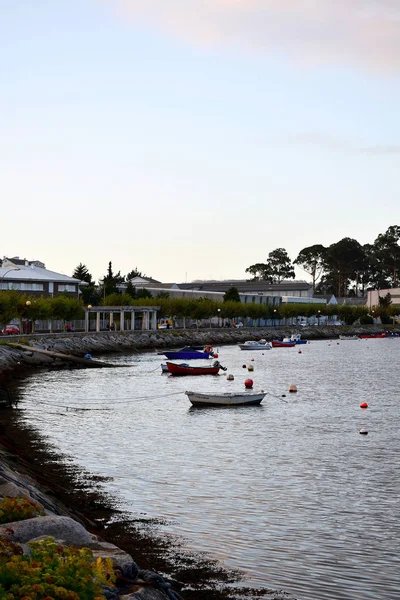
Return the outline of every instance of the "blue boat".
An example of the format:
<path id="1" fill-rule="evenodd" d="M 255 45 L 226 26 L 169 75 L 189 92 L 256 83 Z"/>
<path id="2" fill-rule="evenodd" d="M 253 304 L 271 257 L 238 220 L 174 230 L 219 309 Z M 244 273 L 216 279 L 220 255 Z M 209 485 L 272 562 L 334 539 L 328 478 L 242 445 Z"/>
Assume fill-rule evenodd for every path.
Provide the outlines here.
<path id="1" fill-rule="evenodd" d="M 285 343 L 291 343 L 295 342 L 296 345 L 301 345 L 306 344 L 308 343 L 306 339 L 301 339 L 301 334 L 293 334 L 289 337 L 281 338 L 278 341 Z"/>
<path id="2" fill-rule="evenodd" d="M 172 352 L 164 352 L 163 354 L 170 360 L 177 360 L 202 359 L 206 359 L 214 356 L 214 354 L 211 347 L 208 345 L 204 351 L 199 351 L 192 347 L 185 347 L 178 351 Z"/>

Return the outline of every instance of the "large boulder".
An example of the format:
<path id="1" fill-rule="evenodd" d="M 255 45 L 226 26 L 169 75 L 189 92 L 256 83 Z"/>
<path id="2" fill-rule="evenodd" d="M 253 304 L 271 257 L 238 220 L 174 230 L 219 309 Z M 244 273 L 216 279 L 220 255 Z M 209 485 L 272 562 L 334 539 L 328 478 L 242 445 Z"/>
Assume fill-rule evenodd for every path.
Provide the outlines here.
<path id="1" fill-rule="evenodd" d="M 0 526 L 0 534 L 5 533 L 14 541 L 24 543 L 41 536 L 51 536 L 59 540 L 68 545 L 83 546 L 89 546 L 93 540 L 91 534 L 79 523 L 68 517 L 55 516 L 49 516 L 37 517 L 21 521 L 13 522 Z M 13 533 L 10 537 L 9 531 L 12 529 Z"/>

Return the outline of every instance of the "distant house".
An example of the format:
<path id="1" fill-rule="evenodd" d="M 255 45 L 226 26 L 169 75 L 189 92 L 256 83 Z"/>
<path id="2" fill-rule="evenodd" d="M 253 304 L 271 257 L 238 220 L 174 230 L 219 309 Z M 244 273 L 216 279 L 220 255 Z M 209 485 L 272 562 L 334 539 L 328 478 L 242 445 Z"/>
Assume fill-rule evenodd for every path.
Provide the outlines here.
<path id="1" fill-rule="evenodd" d="M 11 290 L 15 290 L 33 297 L 54 297 L 62 294 L 71 297 L 78 298 L 80 293 L 79 288 L 88 284 L 75 278 L 62 274 L 48 270 L 42 262 L 37 260 L 31 261 L 17 257 L 10 258 L 4 257 L 0 262 L 0 291 Z"/>
<path id="2" fill-rule="evenodd" d="M 224 293 L 234 286 L 238 291 L 241 302 L 245 304 L 251 303 L 278 306 L 283 302 L 314 303 L 318 302 L 312 296 L 312 284 L 304 281 L 283 281 L 278 284 L 271 284 L 265 281 L 230 280 L 214 281 L 196 281 L 189 283 L 164 283 L 150 278 L 136 277 L 131 280 L 131 284 L 138 290 L 146 289 L 155 297 L 161 293 L 167 293 L 172 298 L 191 298 L 195 299 L 206 298 L 218 301 L 223 301 Z M 118 285 L 119 291 L 125 291 L 127 284 L 122 283 Z"/>
<path id="3" fill-rule="evenodd" d="M 379 297 L 383 298 L 389 294 L 390 294 L 392 304 L 399 305 L 400 303 L 400 288 L 389 288 L 385 289 L 372 290 L 367 292 L 367 296 L 366 303 L 368 307 L 379 306 Z"/>

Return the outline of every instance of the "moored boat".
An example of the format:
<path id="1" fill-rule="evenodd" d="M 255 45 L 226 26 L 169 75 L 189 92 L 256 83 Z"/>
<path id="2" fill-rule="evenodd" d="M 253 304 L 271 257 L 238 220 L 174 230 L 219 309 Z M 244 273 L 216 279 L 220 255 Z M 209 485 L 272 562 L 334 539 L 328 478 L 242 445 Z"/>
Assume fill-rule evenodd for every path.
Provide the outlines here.
<path id="1" fill-rule="evenodd" d="M 301 334 L 297 333 L 295 333 L 290 336 L 291 337 L 286 337 L 279 341 L 287 342 L 292 343 L 290 342 L 295 342 L 296 345 L 300 345 L 307 344 L 307 340 L 301 338 Z"/>
<path id="2" fill-rule="evenodd" d="M 359 340 L 360 338 L 359 336 L 355 335 L 339 335 L 339 339 L 342 340 Z"/>
<path id="3" fill-rule="evenodd" d="M 224 367 L 218 362 L 220 361 L 215 361 L 212 365 L 198 366 L 194 366 L 186 364 L 178 364 L 167 361 L 166 365 L 169 373 L 173 375 L 203 375 L 210 374 L 214 375 L 218 374 L 220 369 L 226 371 L 226 367 Z"/>
<path id="4" fill-rule="evenodd" d="M 296 346 L 296 342 L 294 341 L 286 341 L 276 340 L 272 340 L 272 342 L 271 343 L 273 348 L 286 347 L 292 347 Z"/>
<path id="5" fill-rule="evenodd" d="M 268 350 L 272 348 L 271 344 L 264 339 L 262 339 L 258 341 L 254 341 L 250 340 L 238 345 L 241 350 Z"/>
<path id="6" fill-rule="evenodd" d="M 260 393 L 248 392 L 234 393 L 230 392 L 217 394 L 213 393 L 203 393 L 188 391 L 184 391 L 193 406 L 233 406 L 256 405 L 260 404 L 266 395 L 266 392 L 258 392 Z"/>
<path id="7" fill-rule="evenodd" d="M 214 353 L 211 346 L 208 346 L 202 351 L 195 350 L 193 347 L 185 347 L 180 350 L 171 352 L 167 351 L 163 353 L 168 359 L 173 360 L 184 360 L 201 359 L 213 357 Z"/>
<path id="8" fill-rule="evenodd" d="M 362 334 L 360 334 L 360 339 L 369 339 L 382 338 L 386 338 L 387 336 L 388 335 L 384 332 L 380 333 Z"/>

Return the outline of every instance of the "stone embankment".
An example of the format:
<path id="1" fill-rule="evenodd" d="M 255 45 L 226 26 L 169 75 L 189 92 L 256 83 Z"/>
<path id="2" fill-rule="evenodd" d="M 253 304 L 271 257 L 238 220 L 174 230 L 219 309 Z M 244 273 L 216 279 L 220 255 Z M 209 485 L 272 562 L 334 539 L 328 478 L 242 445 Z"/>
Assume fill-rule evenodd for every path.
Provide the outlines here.
<path id="1" fill-rule="evenodd" d="M 249 339 L 263 339 L 270 340 L 292 334 L 293 328 L 270 328 L 262 328 L 187 330 L 174 330 L 126 332 L 76 333 L 21 336 L 12 336 L 0 339 L 0 377 L 21 370 L 36 368 L 56 369 L 68 367 L 94 367 L 100 365 L 83 358 L 88 353 L 94 357 L 105 354 L 153 351 L 188 345 L 206 345 L 211 344 L 215 347 L 243 342 Z M 340 333 L 348 335 L 359 335 L 363 333 L 381 332 L 384 328 L 378 326 L 354 327 L 314 327 L 302 328 L 302 336 L 308 340 L 337 338 Z M 391 331 L 399 333 L 400 328 L 391 328 Z M 113 366 L 103 362 L 100 366 Z"/>

